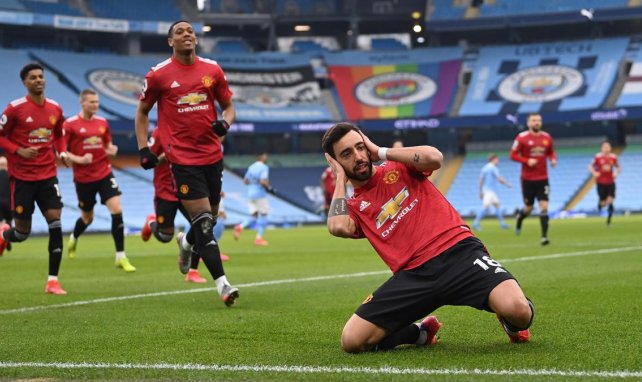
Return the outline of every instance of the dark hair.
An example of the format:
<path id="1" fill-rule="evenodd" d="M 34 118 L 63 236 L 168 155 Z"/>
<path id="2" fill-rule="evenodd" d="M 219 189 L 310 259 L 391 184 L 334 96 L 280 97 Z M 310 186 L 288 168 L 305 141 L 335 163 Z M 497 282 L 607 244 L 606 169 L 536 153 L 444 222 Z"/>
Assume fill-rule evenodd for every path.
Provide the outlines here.
<path id="1" fill-rule="evenodd" d="M 26 65 L 21 69 L 20 73 L 20 77 L 23 82 L 27 77 L 30 71 L 38 69 L 43 71 L 44 73 L 44 67 L 39 64 L 35 63 L 31 63 Z"/>
<path id="2" fill-rule="evenodd" d="M 188 20 L 178 20 L 171 24 L 171 25 L 168 30 L 168 38 L 171 38 L 172 36 L 174 27 L 178 24 L 182 22 L 183 22 L 187 23 L 191 25 Z"/>
<path id="3" fill-rule="evenodd" d="M 541 118 L 541 113 L 536 112 L 532 112 L 527 115 L 527 120 L 534 116 L 540 116 Z"/>
<path id="4" fill-rule="evenodd" d="M 336 124 L 332 127 L 326 131 L 322 139 L 322 147 L 325 153 L 328 153 L 331 157 L 336 159 L 333 148 L 333 145 L 350 131 L 355 131 L 361 134 L 361 130 L 355 125 L 347 122 L 341 122 Z"/>

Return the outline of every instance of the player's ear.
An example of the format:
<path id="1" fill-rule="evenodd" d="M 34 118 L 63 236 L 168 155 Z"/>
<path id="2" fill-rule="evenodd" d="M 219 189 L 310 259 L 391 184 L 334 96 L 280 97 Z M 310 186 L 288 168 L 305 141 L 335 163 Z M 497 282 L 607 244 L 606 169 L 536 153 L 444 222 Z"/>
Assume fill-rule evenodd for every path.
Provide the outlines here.
<path id="1" fill-rule="evenodd" d="M 173 42 L 172 38 L 168 38 L 168 45 L 171 47 L 173 47 Z"/>

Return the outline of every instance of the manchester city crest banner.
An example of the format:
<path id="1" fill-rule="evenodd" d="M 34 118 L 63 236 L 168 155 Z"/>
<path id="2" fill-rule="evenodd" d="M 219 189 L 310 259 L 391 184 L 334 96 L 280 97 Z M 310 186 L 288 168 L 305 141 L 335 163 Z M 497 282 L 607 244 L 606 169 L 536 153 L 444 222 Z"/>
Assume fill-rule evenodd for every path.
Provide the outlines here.
<path id="1" fill-rule="evenodd" d="M 602 105 L 609 93 L 616 77 L 618 67 L 628 43 L 628 39 L 589 40 L 540 44 L 485 47 L 481 49 L 474 69 L 471 83 L 459 114 L 463 116 L 565 111 L 598 108 Z"/>

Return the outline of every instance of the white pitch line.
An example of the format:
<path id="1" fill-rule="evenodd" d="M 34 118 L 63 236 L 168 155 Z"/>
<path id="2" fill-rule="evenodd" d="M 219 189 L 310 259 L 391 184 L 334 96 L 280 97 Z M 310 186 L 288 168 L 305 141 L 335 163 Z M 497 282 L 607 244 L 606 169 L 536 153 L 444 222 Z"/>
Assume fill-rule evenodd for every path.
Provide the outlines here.
<path id="1" fill-rule="evenodd" d="M 182 294 L 195 293 L 214 291 L 216 288 L 211 287 L 207 288 L 200 288 L 140 294 L 102 298 L 91 300 L 87 300 L 58 304 L 44 305 L 12 309 L 0 310 L 0 315 L 29 312 L 86 305 L 111 302 L 154 297 L 159 297 Z M 257 282 L 235 285 L 240 288 L 296 283 L 368 276 L 376 275 L 389 274 L 389 270 L 383 271 L 363 272 L 348 274 L 321 276 L 302 278 L 295 278 Z M 642 246 L 624 247 L 554 254 L 539 256 L 533 256 L 501 260 L 502 263 L 532 261 L 565 258 L 598 254 L 618 253 L 638 250 L 642 250 Z"/>
<path id="2" fill-rule="evenodd" d="M 384 367 L 377 368 L 373 367 L 350 367 L 342 366 L 338 367 L 270 365 L 232 365 L 178 364 L 161 363 L 157 364 L 107 363 L 75 363 L 65 362 L 55 363 L 33 362 L 9 362 L 1 361 L 0 368 L 43 368 L 66 369 L 111 369 L 134 370 L 161 370 L 194 371 L 235 372 L 261 372 L 307 374 L 318 373 L 348 374 L 429 375 L 473 375 L 520 376 L 549 376 L 572 377 L 607 378 L 642 378 L 642 371 L 632 371 L 624 370 L 608 371 L 540 369 L 435 369 Z"/>

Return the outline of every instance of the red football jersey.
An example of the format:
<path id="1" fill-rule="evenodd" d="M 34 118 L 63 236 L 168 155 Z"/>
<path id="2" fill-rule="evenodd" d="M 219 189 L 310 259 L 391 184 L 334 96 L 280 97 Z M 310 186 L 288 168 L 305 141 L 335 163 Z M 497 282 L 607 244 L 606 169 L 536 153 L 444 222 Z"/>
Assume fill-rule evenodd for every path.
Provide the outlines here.
<path id="1" fill-rule="evenodd" d="M 401 163 L 388 161 L 380 165 L 371 179 L 363 186 L 355 189 L 353 197 L 348 200 L 349 214 L 356 224 L 357 230 L 355 237 L 360 238 L 366 237 L 379 255 L 393 272 L 412 269 L 437 256 L 463 239 L 474 235 L 455 209 L 427 178 L 430 173 L 419 172 Z"/>
<path id="2" fill-rule="evenodd" d="M 232 93 L 222 70 L 216 61 L 197 57 L 193 65 L 183 65 L 172 57 L 152 68 L 145 78 L 145 84 L 140 99 L 149 104 L 158 103 L 158 119 L 157 124 L 164 151 L 170 162 L 182 165 L 205 165 L 215 163 L 223 158 L 219 137 L 212 131 L 211 123 L 218 118 L 214 101 L 227 102 L 231 99 Z"/>
<path id="3" fill-rule="evenodd" d="M 76 155 L 81 156 L 90 152 L 93 156 L 92 163 L 85 165 L 73 164 L 74 181 L 82 183 L 86 183 L 98 181 L 104 178 L 112 172 L 112 167 L 104 149 L 112 140 L 108 121 L 101 117 L 94 116 L 89 120 L 85 119 L 79 114 L 66 120 L 63 126 L 65 133 L 65 140 L 68 146 L 67 150 Z"/>
<path id="4" fill-rule="evenodd" d="M 324 193 L 327 194 L 333 194 L 334 192 L 336 181 L 335 175 L 330 167 L 327 167 L 324 171 L 321 176 L 321 179 L 323 183 Z"/>
<path id="5" fill-rule="evenodd" d="M 615 167 L 619 166 L 618 159 L 616 154 L 610 153 L 608 156 L 601 153 L 595 154 L 592 164 L 593 168 L 600 174 L 595 181 L 599 184 L 613 184 L 614 182 L 613 171 Z"/>
<path id="6" fill-rule="evenodd" d="M 174 202 L 178 201 L 175 190 L 172 172 L 171 171 L 169 161 L 163 161 L 154 167 L 154 175 L 153 179 L 155 194 L 155 198 L 158 198 Z M 159 130 L 155 129 L 153 132 L 149 143 L 150 151 L 159 157 L 163 152 L 163 146 L 159 137 Z"/>
<path id="7" fill-rule="evenodd" d="M 64 145 L 62 124 L 64 119 L 61 107 L 54 100 L 46 99 L 43 105 L 38 105 L 26 96 L 10 102 L 0 118 L 0 146 L 6 151 L 8 162 L 9 174 L 13 177 L 27 181 L 34 181 L 47 179 L 56 176 L 55 154 L 53 149 L 54 143 L 59 151 L 64 150 Z M 38 147 L 38 155 L 32 159 L 26 159 L 20 156 L 15 152 L 20 148 L 27 148 L 30 147 Z"/>
<path id="8" fill-rule="evenodd" d="M 521 178 L 525 180 L 543 180 L 548 179 L 547 164 L 547 157 L 551 160 L 556 160 L 556 155 L 554 150 L 552 137 L 547 132 L 541 131 L 536 136 L 529 131 L 526 131 L 519 134 L 514 141 L 510 155 L 511 160 L 522 163 Z M 531 168 L 526 164 L 529 158 L 533 158 L 537 159 L 537 164 Z"/>

